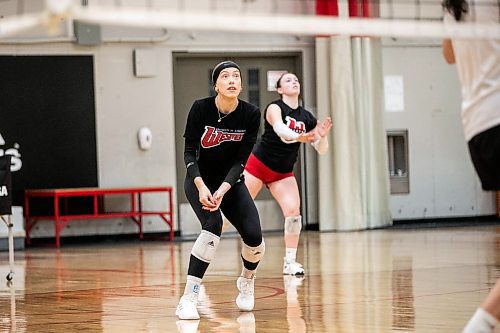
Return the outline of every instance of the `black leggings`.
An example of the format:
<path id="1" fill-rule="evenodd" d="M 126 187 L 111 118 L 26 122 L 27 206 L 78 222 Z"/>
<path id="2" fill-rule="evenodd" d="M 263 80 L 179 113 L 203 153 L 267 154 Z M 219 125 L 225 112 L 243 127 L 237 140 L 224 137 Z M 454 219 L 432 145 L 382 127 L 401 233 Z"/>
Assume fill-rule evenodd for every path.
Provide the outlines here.
<path id="1" fill-rule="evenodd" d="M 247 188 L 243 182 L 238 182 L 232 186 L 228 192 L 223 197 L 219 210 L 212 212 L 202 209 L 202 205 L 199 201 L 199 193 L 193 181 L 190 177 L 186 177 L 184 185 L 186 196 L 201 224 L 202 229 L 219 236 L 221 235 L 223 222 L 221 212 L 222 211 L 227 218 L 236 229 L 242 238 L 243 242 L 247 245 L 253 247 L 259 246 L 262 242 L 262 232 L 258 212 L 254 202 L 249 193 Z M 191 255 L 188 273 L 190 275 L 202 278 L 208 266 L 208 264 Z M 253 263 L 243 260 L 244 266 L 248 269 L 252 270 L 257 267 L 257 263 Z M 207 185 L 207 186 L 213 194 L 218 188 Z"/>

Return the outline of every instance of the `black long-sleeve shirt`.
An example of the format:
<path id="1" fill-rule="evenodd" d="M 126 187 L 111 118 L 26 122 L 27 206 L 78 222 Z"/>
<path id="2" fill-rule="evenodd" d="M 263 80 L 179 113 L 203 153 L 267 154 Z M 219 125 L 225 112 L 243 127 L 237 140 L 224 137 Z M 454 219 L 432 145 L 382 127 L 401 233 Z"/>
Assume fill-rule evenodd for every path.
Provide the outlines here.
<path id="1" fill-rule="evenodd" d="M 185 142 L 184 159 L 188 174 L 192 179 L 200 175 L 206 184 L 218 188 L 222 182 L 228 182 L 231 186 L 241 179 L 244 167 L 255 143 L 260 125 L 260 111 L 258 107 L 244 101 L 240 100 L 236 109 L 226 116 L 219 113 L 215 104 L 215 96 L 196 100 L 191 107 L 188 117 L 184 134 Z"/>

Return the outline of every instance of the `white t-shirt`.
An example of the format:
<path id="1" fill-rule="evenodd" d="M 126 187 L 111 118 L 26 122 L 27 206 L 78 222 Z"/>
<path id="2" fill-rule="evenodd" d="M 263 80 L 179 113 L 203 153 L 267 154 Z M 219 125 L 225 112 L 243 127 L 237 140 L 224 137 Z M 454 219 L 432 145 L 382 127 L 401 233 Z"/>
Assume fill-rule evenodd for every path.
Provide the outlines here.
<path id="1" fill-rule="evenodd" d="M 462 89 L 462 119 L 466 141 L 468 141 L 481 132 L 500 124 L 500 39 L 495 40 L 475 39 L 452 39 L 452 43 L 459 77 Z M 499 24 L 499 5 L 497 0 L 478 0 L 469 2 L 469 11 L 462 20 L 466 21 L 487 22 Z M 455 21 L 454 17 L 448 12 L 445 13 L 445 22 Z"/>

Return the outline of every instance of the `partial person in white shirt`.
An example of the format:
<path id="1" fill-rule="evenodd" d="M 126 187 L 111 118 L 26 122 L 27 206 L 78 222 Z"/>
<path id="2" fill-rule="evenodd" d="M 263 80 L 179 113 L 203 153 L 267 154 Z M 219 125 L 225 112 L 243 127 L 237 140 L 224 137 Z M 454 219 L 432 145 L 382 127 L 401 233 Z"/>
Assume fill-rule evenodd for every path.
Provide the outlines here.
<path id="1" fill-rule="evenodd" d="M 446 61 L 450 64 L 456 64 L 462 92 L 462 119 L 465 137 L 468 145 L 471 158 L 484 190 L 493 191 L 500 191 L 500 35 L 497 40 L 479 39 L 448 39 L 443 41 L 443 54 Z M 445 0 L 443 4 L 445 11 L 444 22 L 478 22 L 500 24 L 500 2 L 489 0 L 476 0 L 470 3 L 464 0 Z M 498 278 L 495 285 L 464 328 L 463 333 L 492 333 L 500 318 L 500 278 Z"/>

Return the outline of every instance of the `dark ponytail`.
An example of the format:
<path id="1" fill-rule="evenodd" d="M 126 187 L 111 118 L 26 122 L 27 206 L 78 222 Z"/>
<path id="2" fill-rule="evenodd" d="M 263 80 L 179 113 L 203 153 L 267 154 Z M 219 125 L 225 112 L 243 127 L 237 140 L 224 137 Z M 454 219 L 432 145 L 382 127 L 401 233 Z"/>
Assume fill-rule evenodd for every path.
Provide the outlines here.
<path id="1" fill-rule="evenodd" d="M 464 14 L 468 12 L 468 4 L 466 0 L 443 0 L 442 5 L 445 9 L 453 15 L 456 20 L 457 21 L 461 21 L 463 17 L 463 13 Z"/>

